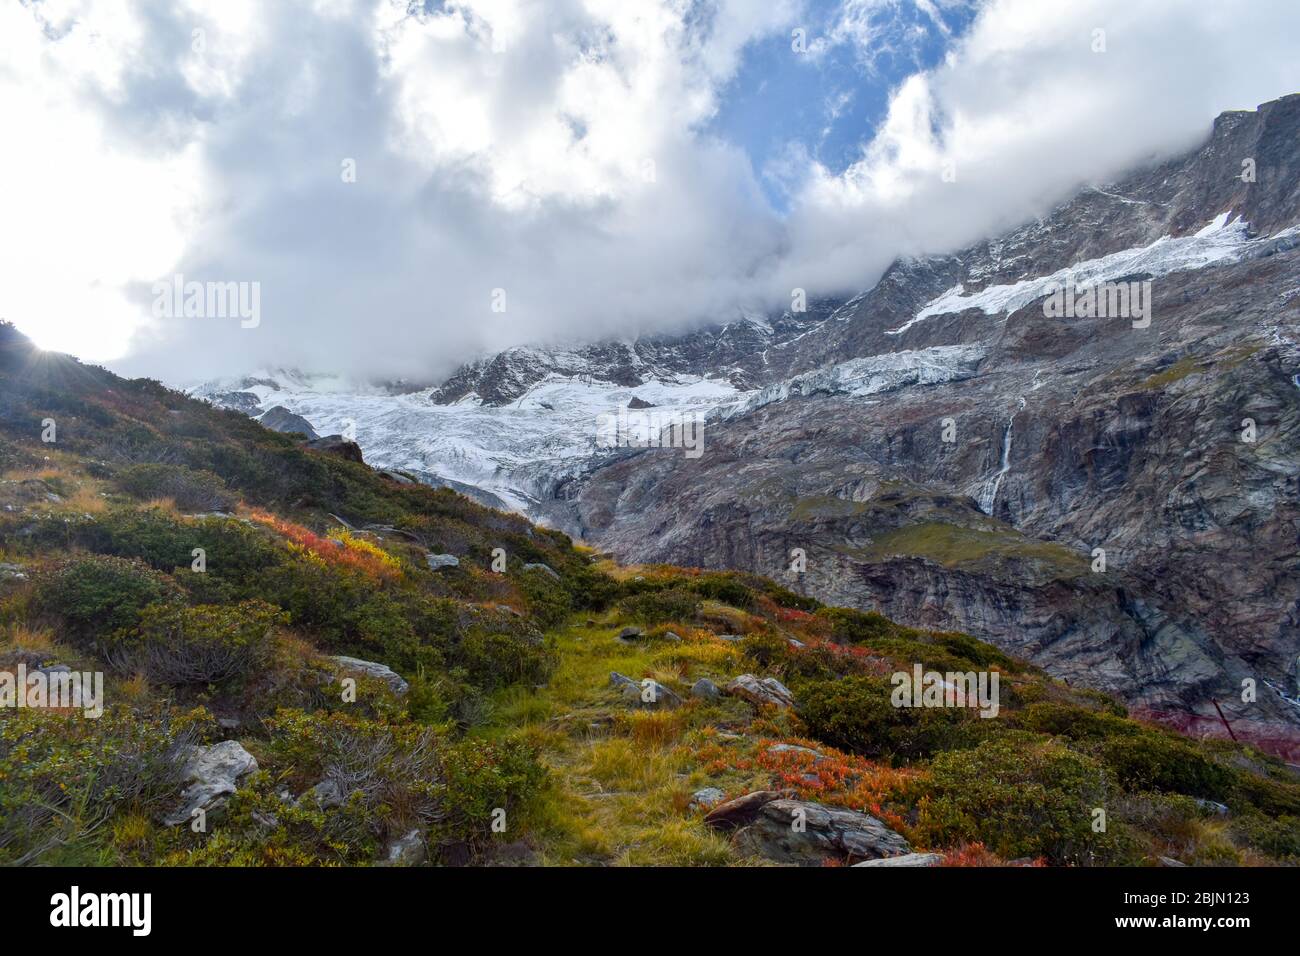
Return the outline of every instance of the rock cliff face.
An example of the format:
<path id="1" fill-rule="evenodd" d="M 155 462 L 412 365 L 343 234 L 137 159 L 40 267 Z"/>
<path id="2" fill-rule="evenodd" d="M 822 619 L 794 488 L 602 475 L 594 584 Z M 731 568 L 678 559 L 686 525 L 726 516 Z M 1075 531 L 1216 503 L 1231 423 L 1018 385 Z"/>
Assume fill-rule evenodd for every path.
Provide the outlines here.
<path id="1" fill-rule="evenodd" d="M 896 263 L 872 290 L 841 306 L 835 320 L 768 352 L 768 376 L 787 380 L 713 416 L 705 431 L 705 455 L 692 461 L 673 449 L 649 449 L 610 460 L 564 488 L 570 529 L 625 559 L 751 569 L 774 575 L 825 600 L 879 610 L 908 623 L 965 630 L 1025 655 L 1067 679 L 1116 691 L 1140 707 L 1202 719 L 1203 729 L 1221 731 L 1215 700 L 1241 736 L 1300 739 L 1296 698 L 1300 610 L 1300 97 L 1287 97 L 1252 112 L 1223 114 L 1202 148 L 1113 184 L 1085 189 L 1046 218 L 953 255 Z M 1055 315 L 1048 294 L 1069 281 L 1149 284 L 1149 326 L 1141 315 Z M 946 354 L 944 374 L 897 375 L 896 368 Z M 788 572 L 795 547 L 807 553 L 806 573 Z M 1243 700 L 1243 681 L 1254 681 L 1258 699 Z"/>

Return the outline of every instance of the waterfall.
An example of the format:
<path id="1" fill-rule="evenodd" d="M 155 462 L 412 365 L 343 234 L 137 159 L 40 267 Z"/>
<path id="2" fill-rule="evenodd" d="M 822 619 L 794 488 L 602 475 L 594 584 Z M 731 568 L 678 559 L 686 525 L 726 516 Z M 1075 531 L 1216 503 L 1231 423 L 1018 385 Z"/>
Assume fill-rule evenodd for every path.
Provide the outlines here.
<path id="1" fill-rule="evenodd" d="M 1004 431 L 1000 466 L 997 472 L 985 481 L 978 498 L 978 506 L 984 513 L 992 515 L 998 492 L 1003 479 L 1010 469 L 1010 457 L 1014 419 L 1019 410 L 1025 407 L 1026 401 L 1023 395 L 1019 400 L 1019 408 L 1008 420 Z"/>

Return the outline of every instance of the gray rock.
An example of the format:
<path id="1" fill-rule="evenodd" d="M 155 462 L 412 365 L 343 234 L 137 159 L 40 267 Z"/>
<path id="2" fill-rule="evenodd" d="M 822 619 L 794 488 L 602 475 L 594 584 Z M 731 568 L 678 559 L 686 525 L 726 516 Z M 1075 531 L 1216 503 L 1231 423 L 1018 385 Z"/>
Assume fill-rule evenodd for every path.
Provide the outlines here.
<path id="1" fill-rule="evenodd" d="M 382 469 L 377 472 L 382 476 L 399 484 L 406 485 L 411 485 L 419 483 L 416 478 L 406 473 L 400 471 L 389 469 Z"/>
<path id="2" fill-rule="evenodd" d="M 302 794 L 296 801 L 298 805 L 314 802 L 320 809 L 330 809 L 341 805 L 344 801 L 344 795 L 341 788 L 337 782 L 329 778 L 321 781 Z"/>
<path id="3" fill-rule="evenodd" d="M 725 688 L 727 693 L 741 698 L 759 706 L 773 706 L 783 709 L 792 707 L 794 702 L 792 693 L 782 684 L 774 678 L 758 678 L 751 674 L 742 674 L 731 681 Z"/>
<path id="4" fill-rule="evenodd" d="M 257 760 L 236 741 L 231 740 L 208 746 L 190 746 L 184 756 L 183 779 L 191 784 L 182 792 L 182 807 L 163 819 L 166 825 L 175 826 L 190 822 L 196 810 L 212 811 L 224 803 L 227 797 L 236 791 L 238 778 L 258 770 Z"/>
<path id="5" fill-rule="evenodd" d="M 733 643 L 741 642 L 745 639 L 742 635 L 728 634 L 719 634 L 717 636 L 720 640 Z"/>
<path id="6" fill-rule="evenodd" d="M 456 556 L 449 554 L 438 554 L 428 553 L 426 556 L 426 561 L 430 569 L 435 570 L 446 567 L 459 567 L 459 560 Z"/>
<path id="7" fill-rule="evenodd" d="M 1167 856 L 1161 856 L 1158 858 L 1159 864 L 1163 867 L 1170 867 L 1177 868 L 1186 867 L 1186 864 Z"/>
<path id="8" fill-rule="evenodd" d="M 693 684 L 691 691 L 691 696 L 702 699 L 711 700 L 719 699 L 722 695 L 722 693 L 713 681 L 707 678 L 701 678 Z"/>
<path id="9" fill-rule="evenodd" d="M 692 809 L 711 809 L 723 801 L 726 795 L 724 791 L 715 787 L 708 787 L 699 790 L 694 793 L 688 807 Z"/>
<path id="10" fill-rule="evenodd" d="M 681 643 L 683 638 L 671 631 L 666 631 L 663 636 L 663 639 L 670 642 Z"/>
<path id="11" fill-rule="evenodd" d="M 21 581 L 26 580 L 27 576 L 22 566 L 14 563 L 0 563 L 0 582 L 9 580 L 16 581 Z"/>
<path id="12" fill-rule="evenodd" d="M 617 636 L 617 639 L 624 641 L 633 641 L 644 637 L 644 630 L 638 627 L 629 626 L 622 629 Z"/>
<path id="13" fill-rule="evenodd" d="M 409 689 L 409 684 L 402 677 L 385 665 L 377 663 L 340 655 L 335 655 L 328 658 L 341 665 L 344 669 L 364 674 L 370 677 L 384 681 L 397 695 L 405 694 Z"/>
<path id="14" fill-rule="evenodd" d="M 1211 814 L 1219 816 L 1227 816 L 1230 812 L 1230 808 L 1225 804 L 1212 800 L 1200 798 L 1194 798 L 1197 805 L 1203 810 Z"/>
<path id="15" fill-rule="evenodd" d="M 255 419 L 264 426 L 280 433 L 301 435 L 310 440 L 315 440 L 320 437 L 308 420 L 292 412 L 284 406 L 276 405 Z"/>
<path id="16" fill-rule="evenodd" d="M 639 688 L 639 684 L 635 681 L 617 672 L 611 672 L 609 682 L 611 687 L 621 687 L 629 685 Z"/>
<path id="17" fill-rule="evenodd" d="M 526 571 L 535 570 L 539 570 L 544 572 L 557 581 L 561 580 L 561 576 L 548 565 L 543 563 L 525 563 L 522 569 Z"/>
<path id="18" fill-rule="evenodd" d="M 427 851 L 421 830 L 416 829 L 410 831 L 388 845 L 386 859 L 382 862 L 387 866 L 409 867 L 421 865 L 427 859 Z"/>
<path id="19" fill-rule="evenodd" d="M 863 861 L 852 865 L 856 867 L 927 867 L 939 865 L 943 858 L 942 854 L 931 853 L 909 853 L 903 855 Z"/>
<path id="20" fill-rule="evenodd" d="M 639 684 L 623 684 L 621 692 L 626 701 L 640 707 L 648 709 L 675 709 L 683 704 L 682 699 L 675 693 L 656 681 L 648 678 Z"/>
<path id="21" fill-rule="evenodd" d="M 802 865 L 819 865 L 825 861 L 835 859 L 852 861 L 902 855 L 912 851 L 905 839 L 874 817 L 855 811 L 792 799 L 778 799 L 764 803 L 752 821 L 738 831 L 735 838 L 736 846 L 743 851 L 783 863 Z"/>

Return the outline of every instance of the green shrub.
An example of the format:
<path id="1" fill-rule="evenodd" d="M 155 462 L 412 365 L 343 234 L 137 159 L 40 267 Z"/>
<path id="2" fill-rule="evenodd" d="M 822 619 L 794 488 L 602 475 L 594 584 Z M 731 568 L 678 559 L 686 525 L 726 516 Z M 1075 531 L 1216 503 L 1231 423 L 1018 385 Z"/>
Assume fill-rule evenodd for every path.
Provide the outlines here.
<path id="1" fill-rule="evenodd" d="M 980 842 L 1005 859 L 1042 856 L 1052 863 L 1080 865 L 1132 862 L 1139 854 L 1126 827 L 1111 819 L 1104 833 L 1093 831 L 1094 809 L 1108 807 L 1113 788 L 1101 763 L 1049 739 L 1020 731 L 1010 731 L 987 740 L 972 749 L 939 754 L 931 764 L 931 777 L 920 805 L 918 829 L 930 845 L 950 845 L 962 842 Z"/>
<path id="2" fill-rule="evenodd" d="M 122 708 L 108 707 L 99 719 L 91 720 L 38 709 L 19 709 L 0 718 L 0 860 L 3 865 L 42 862 L 65 844 L 73 844 L 94 831 L 120 808 L 130 806 L 147 812 L 164 809 L 169 801 L 177 801 L 182 784 L 183 748 L 192 741 L 192 732 L 183 718 L 167 723 Z"/>
<path id="3" fill-rule="evenodd" d="M 1274 818 L 1252 813 L 1233 820 L 1232 829 L 1234 837 L 1251 847 L 1281 862 L 1300 864 L 1300 816 L 1284 815 Z"/>
<path id="4" fill-rule="evenodd" d="M 755 595 L 751 589 L 730 575 L 708 575 L 691 582 L 690 589 L 704 598 L 746 610 L 751 609 L 755 603 Z"/>
<path id="5" fill-rule="evenodd" d="M 841 643 L 862 643 L 885 637 L 897 635 L 902 629 L 884 616 L 874 611 L 866 612 L 840 607 L 823 607 L 816 612 L 816 616 L 828 622 L 831 627 L 831 639 Z"/>
<path id="6" fill-rule="evenodd" d="M 1046 734 L 1066 737 L 1075 741 L 1098 741 L 1117 736 L 1130 736 L 1140 732 L 1140 725 L 1109 712 L 1100 711 L 1067 703 L 1042 701 L 1030 703 L 1012 717 L 1015 725 L 1024 729 Z"/>
<path id="7" fill-rule="evenodd" d="M 1152 790 L 1178 793 L 1219 800 L 1229 796 L 1234 777 L 1231 771 L 1208 758 L 1189 742 L 1162 731 L 1144 730 L 1139 733 L 1113 737 L 1103 742 L 1100 752 L 1101 758 L 1126 790 Z"/>
<path id="8" fill-rule="evenodd" d="M 217 475 L 207 470 L 196 470 L 173 464 L 137 464 L 124 469 L 117 477 L 117 486 L 137 499 L 171 498 L 180 509 L 188 511 L 225 511 L 232 507 L 237 499 L 226 487 L 225 482 Z"/>
<path id="9" fill-rule="evenodd" d="M 554 666 L 554 651 L 543 639 L 474 629 L 463 638 L 453 657 L 454 662 L 465 671 L 470 681 L 480 688 L 489 689 L 518 682 L 536 684 L 545 680 Z"/>
<path id="10" fill-rule="evenodd" d="M 38 582 L 36 608 L 41 612 L 59 615 L 74 638 L 84 640 L 135 627 L 145 607 L 151 604 L 178 599 L 180 590 L 167 578 L 138 561 L 102 556 L 88 556 L 69 559 L 54 568 Z"/>
<path id="11" fill-rule="evenodd" d="M 640 594 L 625 598 L 620 603 L 619 607 L 622 615 L 647 626 L 663 623 L 676 622 L 687 622 L 694 618 L 700 606 L 699 597 L 691 591 L 684 588 L 672 588 L 664 590 Z"/>
<path id="12" fill-rule="evenodd" d="M 286 622 L 284 613 L 262 601 L 248 601 L 232 606 L 211 605 L 185 606 L 162 604 L 151 605 L 142 612 L 138 629 L 118 632 L 105 642 L 104 655 L 115 668 L 126 673 L 142 673 L 152 680 L 167 684 L 202 684 L 217 683 L 244 674 L 268 660 L 272 649 L 275 627 Z"/>
<path id="13" fill-rule="evenodd" d="M 443 752 L 444 803 L 450 812 L 439 828 L 448 839 L 476 846 L 490 837 L 494 810 L 505 810 L 508 829 L 516 816 L 540 790 L 546 778 L 546 772 L 535 748 L 517 739 L 507 739 L 496 743 L 468 740 L 446 747 Z"/>
<path id="14" fill-rule="evenodd" d="M 970 746 L 997 730 L 995 719 L 981 719 L 975 711 L 967 708 L 931 707 L 895 707 L 890 699 L 895 687 L 888 678 L 864 675 L 798 685 L 796 693 L 798 715 L 811 736 L 838 748 L 870 757 L 911 760 L 942 750 Z"/>

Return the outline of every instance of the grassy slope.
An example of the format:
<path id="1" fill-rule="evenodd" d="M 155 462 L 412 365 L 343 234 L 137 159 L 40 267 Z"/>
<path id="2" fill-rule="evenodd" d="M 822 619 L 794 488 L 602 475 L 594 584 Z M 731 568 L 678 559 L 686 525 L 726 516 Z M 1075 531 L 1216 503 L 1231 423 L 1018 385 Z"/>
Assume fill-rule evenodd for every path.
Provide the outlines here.
<path id="1" fill-rule="evenodd" d="M 0 862 L 171 864 L 364 864 L 382 857 L 386 842 L 416 827 L 443 860 L 560 864 L 752 864 L 687 805 L 696 789 L 712 785 L 732 796 L 772 787 L 878 815 L 920 848 L 940 850 L 953 864 L 1023 858 L 1056 862 L 1270 862 L 1300 859 L 1300 788 L 1277 763 L 1230 745 L 1191 743 L 1125 718 L 1113 700 L 1069 688 L 965 635 L 914 632 L 874 615 L 822 608 L 759 578 L 664 567 L 620 569 L 519 518 L 483 509 L 453 493 L 402 484 L 146 382 L 128 382 L 62 357 L 41 355 L 0 324 L 0 562 L 18 565 L 21 576 L 0 576 L 0 671 L 21 661 L 107 671 L 109 711 L 99 722 L 51 712 L 0 710 Z M 237 738 L 261 764 L 206 835 L 158 822 L 176 803 L 175 744 Z M 887 674 L 919 662 L 936 669 L 1001 671 L 1004 705 L 1000 718 L 889 709 Z M 153 651 L 173 658 L 225 643 L 265 604 L 283 616 L 250 666 L 220 680 L 178 683 L 151 669 L 158 659 L 123 654 L 150 640 L 150 612 L 181 621 Z M 757 709 L 737 699 L 692 700 L 688 688 L 701 676 L 722 684 L 740 672 L 776 675 L 795 691 L 799 713 Z M 356 702 L 343 702 L 333 652 L 390 663 L 413 683 L 404 698 L 363 679 Z M 363 767 L 371 784 L 336 809 L 286 804 L 333 769 Z M 609 671 L 659 680 L 687 700 L 677 711 L 633 710 L 609 685 Z M 462 566 L 433 572 L 423 564 L 425 551 L 456 553 Z M 109 574 L 88 591 L 69 587 L 69 568 Z M 1090 836 L 1091 812 L 1100 802 L 1114 821 L 1108 835 Z M 650 639 L 628 645 L 614 635 L 633 620 L 648 627 Z M 208 572 L 192 574 L 189 555 L 196 541 L 208 546 Z M 58 420 L 58 442 L 40 442 L 42 420 Z M 505 574 L 489 570 L 496 546 L 510 555 Z M 506 833 L 490 829 L 495 807 L 508 809 Z M 802 745 L 821 754 L 771 752 L 774 743 Z M 135 607 L 118 601 L 132 587 L 149 592 Z M 540 561 L 555 569 L 560 580 L 522 565 Z M 1190 797 L 1228 803 L 1226 817 Z M 346 533 L 337 518 L 371 529 Z M 219 505 L 233 516 L 203 517 Z"/>

